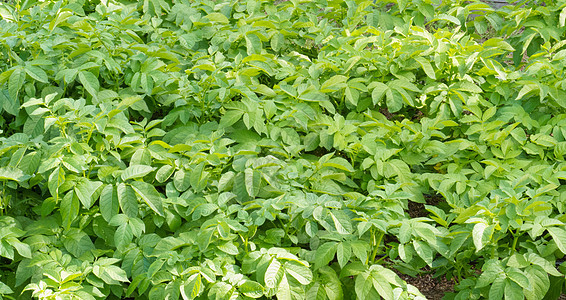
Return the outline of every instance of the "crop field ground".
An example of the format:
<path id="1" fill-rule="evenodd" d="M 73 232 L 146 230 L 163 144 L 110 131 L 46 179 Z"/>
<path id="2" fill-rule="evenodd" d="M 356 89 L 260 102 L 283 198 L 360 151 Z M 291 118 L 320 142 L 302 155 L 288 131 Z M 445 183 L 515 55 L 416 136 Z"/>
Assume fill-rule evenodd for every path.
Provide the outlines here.
<path id="1" fill-rule="evenodd" d="M 496 9 L 480 0 L 289 0 L 144 0 L 140 1 L 50 0 L 0 1 L 0 299 L 278 299 L 442 299 L 561 300 L 566 289 L 566 39 L 566 0 L 544 1 L 522 0 Z"/>

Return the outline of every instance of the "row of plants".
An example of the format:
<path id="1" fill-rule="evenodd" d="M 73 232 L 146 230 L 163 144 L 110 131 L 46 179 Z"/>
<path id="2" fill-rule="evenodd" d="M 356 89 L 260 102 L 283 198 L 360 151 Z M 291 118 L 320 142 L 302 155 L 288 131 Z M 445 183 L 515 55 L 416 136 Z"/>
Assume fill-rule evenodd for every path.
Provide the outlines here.
<path id="1" fill-rule="evenodd" d="M 566 122 L 565 39 L 566 1 L 524 1 L 495 10 L 481 1 L 440 0 L 191 1 L 187 0 L 99 1 L 73 0 L 26 2 L 0 3 L 0 255 L 0 299 L 251 299 L 425 299 L 417 288 L 401 279 L 429 273 L 455 281 L 455 288 L 444 299 L 556 299 L 565 288 L 566 220 Z"/>

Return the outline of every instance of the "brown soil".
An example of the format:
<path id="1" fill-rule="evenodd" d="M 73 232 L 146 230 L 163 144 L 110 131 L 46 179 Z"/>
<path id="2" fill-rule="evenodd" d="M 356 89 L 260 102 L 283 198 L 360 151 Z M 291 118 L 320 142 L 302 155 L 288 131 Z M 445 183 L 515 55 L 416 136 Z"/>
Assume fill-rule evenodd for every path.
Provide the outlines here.
<path id="1" fill-rule="evenodd" d="M 416 287 L 427 299 L 432 300 L 440 300 L 446 293 L 454 291 L 454 286 L 455 284 L 453 280 L 448 280 L 445 278 L 433 278 L 433 274 L 423 274 L 416 277 L 411 277 L 407 275 L 400 275 L 400 277 L 408 283 Z"/>
<path id="2" fill-rule="evenodd" d="M 424 204 L 411 201 L 409 201 L 408 204 L 408 213 L 411 218 L 426 217 L 428 216 L 429 212 L 425 210 Z"/>
<path id="3" fill-rule="evenodd" d="M 384 115 L 387 119 L 388 120 L 389 120 L 393 119 L 395 115 L 389 112 L 387 108 L 381 108 L 380 110 L 379 108 L 379 112 Z"/>
<path id="4" fill-rule="evenodd" d="M 429 213 L 425 208 L 425 204 L 409 201 L 408 206 L 408 213 L 411 218 L 426 217 L 430 214 Z M 426 205 L 436 206 L 440 203 L 444 201 L 444 199 L 439 195 L 424 195 L 426 203 Z"/>

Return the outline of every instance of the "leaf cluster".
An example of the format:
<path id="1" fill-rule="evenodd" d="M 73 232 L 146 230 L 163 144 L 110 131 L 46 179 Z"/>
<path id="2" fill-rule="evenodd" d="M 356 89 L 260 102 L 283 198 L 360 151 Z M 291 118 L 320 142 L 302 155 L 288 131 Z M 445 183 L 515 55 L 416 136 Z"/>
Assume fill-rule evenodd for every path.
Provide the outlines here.
<path id="1" fill-rule="evenodd" d="M 554 299 L 565 289 L 566 219 L 566 97 L 565 88 L 566 2 L 525 1 L 496 10 L 482 1 L 438 0 L 192 1 L 147 0 L 143 1 L 31 0 L 0 4 L 0 284 L 0 298 L 61 299 L 425 299 L 416 287 L 401 279 L 429 273 L 455 281 L 455 289 L 445 299 Z"/>

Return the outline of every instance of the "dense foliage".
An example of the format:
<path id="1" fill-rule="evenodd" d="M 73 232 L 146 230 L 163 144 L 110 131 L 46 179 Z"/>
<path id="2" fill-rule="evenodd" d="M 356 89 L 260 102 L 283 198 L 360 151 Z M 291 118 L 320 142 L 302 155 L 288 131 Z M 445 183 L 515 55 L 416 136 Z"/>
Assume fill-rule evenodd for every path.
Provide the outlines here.
<path id="1" fill-rule="evenodd" d="M 77 299 L 379 299 L 423 299 L 420 292 L 398 276 L 431 273 L 456 280 L 455 290 L 446 299 L 557 299 L 564 287 L 566 243 L 566 162 L 566 1 L 525 1 L 496 10 L 481 1 L 439 0 L 192 1 L 187 0 L 103 1 L 69 0 L 37 2 L 20 0 L 0 4 L 0 298 Z"/>

